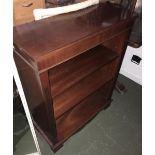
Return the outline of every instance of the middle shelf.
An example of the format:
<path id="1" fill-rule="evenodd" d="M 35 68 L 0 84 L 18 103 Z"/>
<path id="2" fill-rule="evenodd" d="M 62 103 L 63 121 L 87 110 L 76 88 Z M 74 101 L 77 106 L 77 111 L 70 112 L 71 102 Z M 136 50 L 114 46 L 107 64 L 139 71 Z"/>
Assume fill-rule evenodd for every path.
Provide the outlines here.
<path id="1" fill-rule="evenodd" d="M 89 95 L 98 89 L 105 84 L 105 83 L 114 78 L 116 69 L 117 67 L 118 59 L 118 55 L 114 52 L 106 48 L 101 45 L 98 46 L 68 61 L 53 68 L 49 71 L 49 76 L 53 101 L 54 113 L 55 118 L 57 119 L 67 111 L 69 110 L 79 103 Z"/>

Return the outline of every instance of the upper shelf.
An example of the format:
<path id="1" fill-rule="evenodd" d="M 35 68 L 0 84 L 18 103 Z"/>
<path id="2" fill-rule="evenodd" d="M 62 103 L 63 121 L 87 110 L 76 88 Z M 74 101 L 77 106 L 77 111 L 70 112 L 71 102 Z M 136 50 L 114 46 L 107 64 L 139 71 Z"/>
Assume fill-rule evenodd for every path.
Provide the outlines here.
<path id="1" fill-rule="evenodd" d="M 49 77 L 52 87 L 51 86 L 52 92 L 52 96 L 55 97 L 55 96 L 60 94 L 61 93 L 66 89 L 77 82 L 90 74 L 100 68 L 104 65 L 108 63 L 109 63 L 116 58 L 117 58 L 117 54 L 114 52 L 100 45 L 72 59 L 64 63 L 57 66 L 50 70 L 49 71 Z"/>

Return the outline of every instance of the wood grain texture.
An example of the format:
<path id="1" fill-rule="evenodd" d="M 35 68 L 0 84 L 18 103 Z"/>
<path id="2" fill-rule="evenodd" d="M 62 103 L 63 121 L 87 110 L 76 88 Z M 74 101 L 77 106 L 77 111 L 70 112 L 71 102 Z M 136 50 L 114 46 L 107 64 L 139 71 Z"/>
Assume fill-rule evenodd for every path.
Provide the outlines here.
<path id="1" fill-rule="evenodd" d="M 14 27 L 14 45 L 15 49 L 14 53 L 14 57 L 29 106 L 35 123 L 40 132 L 45 138 L 53 150 L 57 150 L 62 145 L 64 141 L 86 124 L 90 120 L 102 109 L 106 106 L 110 104 L 111 95 L 115 84 L 127 45 L 127 40 L 129 36 L 135 17 L 122 17 L 122 8 L 112 4 L 101 4 L 76 12 L 34 22 Z"/>
<path id="2" fill-rule="evenodd" d="M 116 36 L 109 41 L 106 41 L 102 43 L 102 45 L 111 50 L 114 50 L 119 56 L 118 60 L 118 64 L 116 66 L 116 74 L 115 78 L 114 83 L 116 83 L 118 75 L 119 75 L 119 71 L 121 67 L 125 53 L 127 46 L 127 42 L 130 35 L 132 29 L 129 29 L 125 31 Z M 111 88 L 111 92 L 110 97 L 112 94 L 113 90 L 115 86 L 114 84 L 112 90 Z"/>
<path id="3" fill-rule="evenodd" d="M 116 61 L 114 61 L 104 67 L 103 67 L 92 74 L 85 78 L 84 78 L 76 84 L 72 86 L 65 91 L 59 95 L 53 98 L 54 113 L 55 117 L 56 118 L 60 117 L 62 114 L 77 104 L 82 100 L 92 93 L 107 82 L 113 78 L 114 78 L 115 74 L 115 67 L 117 63 L 117 59 Z"/>
<path id="4" fill-rule="evenodd" d="M 51 101 L 49 104 L 47 96 L 45 96 L 44 86 L 42 82 L 42 85 L 41 82 L 39 74 L 28 65 L 14 52 L 14 58 L 22 84 L 26 98 L 31 114 L 33 119 L 49 138 L 53 143 L 57 141 L 55 131 L 56 133 L 55 122 L 50 120 L 52 120 L 52 117 L 48 117 L 52 115 L 48 115 L 52 112 L 52 108 L 50 112 L 50 110 L 49 108 L 51 104 Z M 45 80 L 44 83 L 46 82 Z"/>
<path id="5" fill-rule="evenodd" d="M 51 90 L 49 82 L 48 72 L 43 72 L 45 73 L 41 73 L 39 77 L 40 82 L 42 90 L 45 100 L 45 104 L 47 105 L 45 105 L 47 113 L 49 125 L 49 129 L 52 133 L 51 135 L 51 132 L 48 136 L 48 137 L 52 136 L 51 137 L 53 144 L 56 144 L 58 142 L 57 139 L 57 134 L 55 121 L 54 116 L 53 103 L 51 95 Z M 45 120 L 40 120 L 43 121 Z"/>
<path id="6" fill-rule="evenodd" d="M 49 137 L 50 140 L 54 143 L 57 141 L 56 136 L 55 121 L 52 121 L 52 109 L 50 110 L 52 104 L 51 100 L 49 104 L 49 101 L 47 91 L 45 91 L 46 87 L 47 87 L 46 82 L 47 84 L 46 76 L 44 75 L 39 76 L 39 74 L 28 65 L 14 52 L 14 58 L 22 84 L 26 98 L 32 117 L 38 125 L 44 132 L 45 135 Z"/>
<path id="7" fill-rule="evenodd" d="M 100 44 L 104 41 L 109 39 L 118 33 L 122 30 L 129 28 L 132 24 L 134 18 L 129 18 L 128 20 L 122 19 L 121 16 L 122 9 L 114 6 L 110 4 L 100 4 L 87 9 L 95 8 L 95 9 L 81 16 L 70 18 L 66 20 L 60 19 L 62 20 L 55 21 L 52 17 L 42 20 L 14 27 L 14 44 L 21 50 L 20 54 L 24 56 L 22 57 L 28 56 L 37 64 L 38 70 L 43 71 L 57 65 L 86 51 L 87 50 L 92 48 Z M 77 14 L 80 12 L 85 12 L 86 9 L 78 11 L 73 14 Z M 72 16 L 69 14 L 65 14 L 64 16 Z"/>
<path id="8" fill-rule="evenodd" d="M 98 46 L 94 48 L 62 64 L 57 66 L 50 70 L 49 71 L 49 76 L 52 87 L 51 86 L 52 96 L 54 97 L 58 95 L 63 92 L 63 91 L 76 83 L 85 77 L 92 73 L 106 64 L 117 58 L 117 54 L 114 52 L 105 48 L 102 46 Z"/>
<path id="9" fill-rule="evenodd" d="M 91 119 L 108 104 L 109 104 L 109 100 L 106 99 L 104 95 L 105 91 L 105 87 L 110 86 L 111 86 L 112 82 L 111 80 L 109 83 L 99 89 L 91 95 L 89 96 L 85 99 L 79 104 L 75 107 L 66 113 L 56 121 L 58 134 L 58 139 L 59 141 L 63 141 L 65 140 L 78 130 L 84 125 Z M 107 92 L 108 94 L 108 91 Z"/>

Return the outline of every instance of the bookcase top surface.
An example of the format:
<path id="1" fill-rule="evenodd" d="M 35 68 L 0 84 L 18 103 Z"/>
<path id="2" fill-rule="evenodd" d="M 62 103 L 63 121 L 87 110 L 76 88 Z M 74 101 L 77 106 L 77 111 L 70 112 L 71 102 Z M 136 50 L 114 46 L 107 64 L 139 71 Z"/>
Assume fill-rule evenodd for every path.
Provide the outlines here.
<path id="1" fill-rule="evenodd" d="M 13 28 L 13 33 L 14 37 L 13 38 L 15 48 L 16 46 L 24 51 L 26 55 L 27 55 L 33 59 L 33 60 L 37 60 L 38 58 L 43 56 L 51 52 L 61 48 L 92 34 L 94 34 L 101 30 L 103 31 L 115 23 L 122 21 L 122 9 L 119 7 L 112 4 L 99 4 L 82 10 L 71 13 L 70 13 L 48 18 L 17 26 Z"/>

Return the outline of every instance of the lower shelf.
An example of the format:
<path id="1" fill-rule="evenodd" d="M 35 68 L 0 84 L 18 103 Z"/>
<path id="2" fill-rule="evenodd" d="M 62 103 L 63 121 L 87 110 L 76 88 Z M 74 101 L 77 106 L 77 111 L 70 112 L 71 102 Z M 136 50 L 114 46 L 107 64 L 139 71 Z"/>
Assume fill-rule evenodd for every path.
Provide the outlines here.
<path id="1" fill-rule="evenodd" d="M 106 97 L 108 97 L 112 87 L 113 83 L 113 81 L 111 81 L 109 82 L 101 88 L 96 91 L 96 92 L 89 96 L 85 99 L 79 104 L 69 111 L 67 112 L 57 120 L 56 119 L 57 132 L 58 136 L 58 140 L 59 142 L 62 141 L 62 142 L 66 140 L 67 139 L 78 130 L 83 126 L 96 115 L 96 114 L 110 103 L 110 100 Z"/>
<path id="2" fill-rule="evenodd" d="M 105 108 L 109 105 L 111 101 L 109 97 L 110 94 L 114 83 L 114 80 L 112 80 L 106 83 L 106 84 L 91 95 L 89 96 L 85 99 L 79 104 L 67 112 L 56 121 L 57 133 L 58 139 L 57 143 L 53 144 L 49 135 L 44 132 L 34 120 L 33 121 L 36 128 L 39 132 L 44 138 L 54 152 L 56 152 L 63 144 L 67 139 L 83 127 L 94 117 L 96 116 L 98 112 Z"/>

